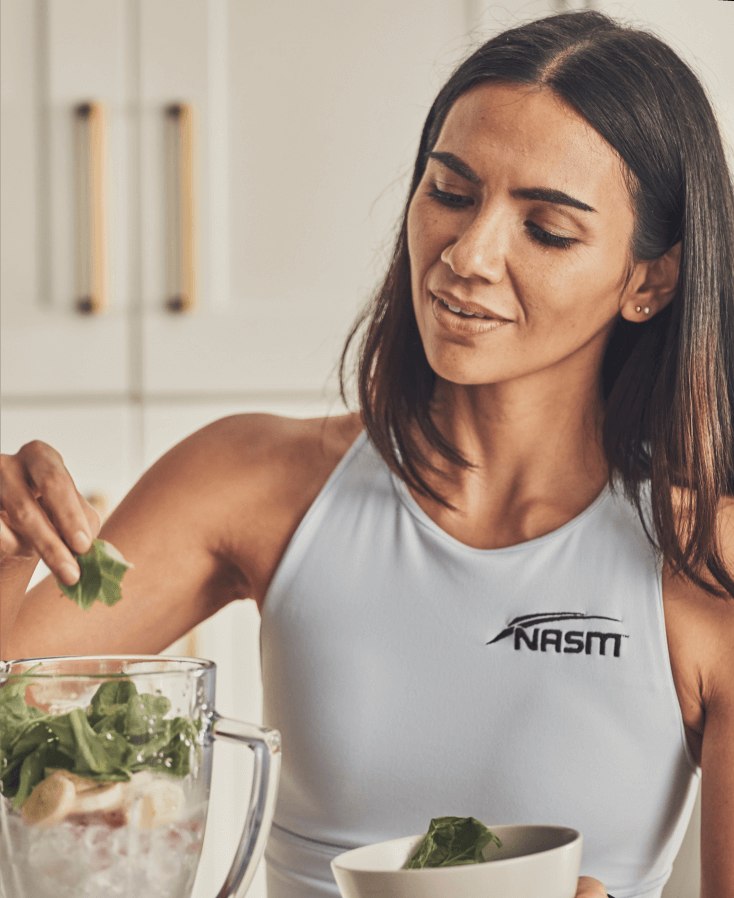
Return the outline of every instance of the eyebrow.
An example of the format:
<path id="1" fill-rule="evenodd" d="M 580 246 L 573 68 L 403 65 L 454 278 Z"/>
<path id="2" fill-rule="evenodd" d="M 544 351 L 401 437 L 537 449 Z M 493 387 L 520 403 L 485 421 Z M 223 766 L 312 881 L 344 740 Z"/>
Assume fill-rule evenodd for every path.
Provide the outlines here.
<path id="1" fill-rule="evenodd" d="M 511 191 L 512 197 L 541 201 L 556 205 L 566 205 L 583 211 L 596 212 L 595 208 L 557 189 L 538 187 L 531 188 L 516 188 Z M 481 184 L 481 179 L 468 165 L 452 153 L 446 152 L 429 152 L 428 157 L 436 160 L 463 178 L 474 184 Z"/>

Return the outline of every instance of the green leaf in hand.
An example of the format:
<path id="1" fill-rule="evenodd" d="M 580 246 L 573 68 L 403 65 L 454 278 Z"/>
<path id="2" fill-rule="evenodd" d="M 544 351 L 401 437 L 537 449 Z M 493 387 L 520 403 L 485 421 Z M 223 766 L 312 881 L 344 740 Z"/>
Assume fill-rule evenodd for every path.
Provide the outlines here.
<path id="1" fill-rule="evenodd" d="M 448 816 L 431 819 L 428 833 L 419 844 L 414 853 L 405 865 L 405 869 L 418 869 L 428 867 L 440 867 L 485 862 L 484 848 L 491 843 L 501 848 L 502 842 L 484 824 L 472 817 L 456 817 Z"/>
<path id="2" fill-rule="evenodd" d="M 98 539 L 93 542 L 92 548 L 85 554 L 76 556 L 81 574 L 79 581 L 70 587 L 57 580 L 59 586 L 64 594 L 74 601 L 83 609 L 88 609 L 97 600 L 108 606 L 114 605 L 122 598 L 121 581 L 126 571 L 133 566 L 109 543 Z"/>

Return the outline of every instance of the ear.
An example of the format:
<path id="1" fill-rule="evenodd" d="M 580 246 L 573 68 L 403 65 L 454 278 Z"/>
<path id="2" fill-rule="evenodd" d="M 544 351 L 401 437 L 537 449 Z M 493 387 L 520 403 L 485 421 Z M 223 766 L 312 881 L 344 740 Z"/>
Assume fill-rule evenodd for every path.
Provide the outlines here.
<path id="1" fill-rule="evenodd" d="M 623 294 L 620 309 L 622 317 L 633 323 L 647 322 L 670 303 L 676 291 L 680 264 L 681 245 L 679 241 L 665 254 L 655 259 L 641 261 L 636 264 L 631 278 Z"/>

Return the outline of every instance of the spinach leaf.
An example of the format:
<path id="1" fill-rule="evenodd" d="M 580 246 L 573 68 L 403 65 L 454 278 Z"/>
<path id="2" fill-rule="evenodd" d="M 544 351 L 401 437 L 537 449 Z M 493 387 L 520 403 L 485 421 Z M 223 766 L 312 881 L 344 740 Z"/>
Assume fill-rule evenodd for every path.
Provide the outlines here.
<path id="1" fill-rule="evenodd" d="M 14 807 L 19 808 L 31 792 L 37 783 L 43 780 L 46 756 L 48 752 L 48 743 L 41 743 L 33 748 L 31 752 L 25 755 L 21 765 L 14 803 Z"/>
<path id="2" fill-rule="evenodd" d="M 15 790 L 11 789 L 6 790 L 9 796 L 14 795 L 13 806 L 17 809 L 21 807 L 23 803 L 40 781 L 45 778 L 47 769 L 52 768 L 64 763 L 65 757 L 53 743 L 46 742 L 40 744 L 29 754 L 24 757 L 18 771 L 18 775 L 15 781 Z M 9 778 L 8 781 L 12 786 L 13 780 Z"/>
<path id="3" fill-rule="evenodd" d="M 26 687 L 28 683 L 28 675 L 10 676 L 0 691 L 0 753 L 6 754 L 10 745 L 16 741 L 20 734 L 44 714 L 38 709 L 27 705 L 24 698 Z M 2 772 L 2 765 L 0 761 L 0 775 Z"/>
<path id="4" fill-rule="evenodd" d="M 403 869 L 418 869 L 428 867 L 440 867 L 485 862 L 484 850 L 491 842 L 501 848 L 501 840 L 482 823 L 473 817 L 461 817 L 448 816 L 432 819 L 427 833 Z"/>
<path id="5" fill-rule="evenodd" d="M 121 678 L 109 680 L 99 686 L 86 709 L 79 707 L 65 714 L 50 715 L 26 704 L 24 695 L 29 675 L 8 678 L 0 688 L 0 793 L 13 800 L 14 807 L 19 808 L 35 787 L 51 770 L 64 769 L 87 778 L 102 781 L 128 781 L 134 772 L 149 769 L 184 778 L 189 773 L 193 757 L 200 751 L 199 736 L 202 723 L 185 717 L 165 717 L 171 706 L 166 696 L 138 693 L 133 680 Z"/>
<path id="6" fill-rule="evenodd" d="M 128 742 L 121 734 L 109 732 L 98 734 L 91 727 L 83 709 L 77 707 L 67 715 L 72 729 L 75 745 L 73 752 L 74 764 L 74 772 L 83 775 L 87 773 L 106 774 L 119 774 L 125 772 L 129 750 Z"/>
<path id="7" fill-rule="evenodd" d="M 80 580 L 69 587 L 57 580 L 58 585 L 64 594 L 74 601 L 83 609 L 89 609 L 97 600 L 108 606 L 114 605 L 122 598 L 121 581 L 126 571 L 133 566 L 109 543 L 97 538 L 87 553 L 75 556 L 80 568 Z"/>
<path id="8" fill-rule="evenodd" d="M 135 737 L 146 738 L 150 732 L 160 729 L 163 724 L 163 719 L 170 707 L 170 701 L 163 696 L 147 695 L 134 695 L 128 702 L 124 722 L 124 731 L 131 739 Z"/>
<path id="9" fill-rule="evenodd" d="M 94 726 L 103 719 L 125 710 L 128 702 L 138 692 L 132 680 L 124 678 L 110 680 L 101 685 L 91 699 L 89 714 L 90 723 Z"/>

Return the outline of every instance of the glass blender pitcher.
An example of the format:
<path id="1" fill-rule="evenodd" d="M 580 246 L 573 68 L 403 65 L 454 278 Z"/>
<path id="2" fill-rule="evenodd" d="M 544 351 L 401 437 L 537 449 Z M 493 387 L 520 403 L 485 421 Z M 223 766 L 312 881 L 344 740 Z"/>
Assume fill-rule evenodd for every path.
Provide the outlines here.
<path id="1" fill-rule="evenodd" d="M 190 898 L 203 841 L 211 780 L 213 743 L 216 738 L 239 743 L 254 753 L 254 771 L 246 819 L 232 866 L 216 898 L 233 898 L 244 895 L 262 855 L 273 815 L 280 771 L 280 737 L 277 731 L 223 717 L 214 708 L 216 665 L 207 660 L 156 656 L 92 656 L 27 659 L 0 663 L 0 897 L 13 898 Z"/>

